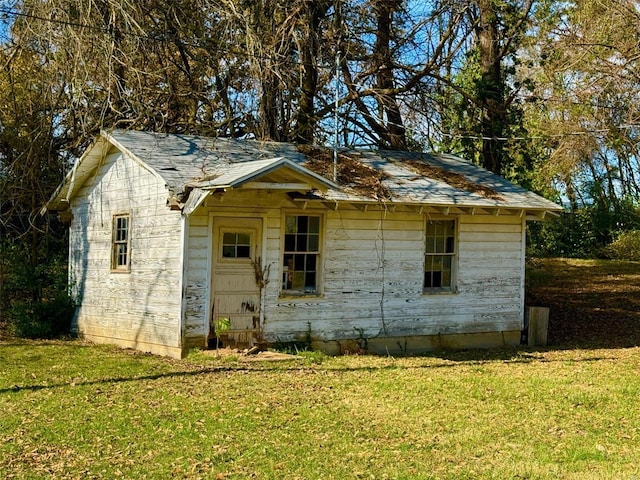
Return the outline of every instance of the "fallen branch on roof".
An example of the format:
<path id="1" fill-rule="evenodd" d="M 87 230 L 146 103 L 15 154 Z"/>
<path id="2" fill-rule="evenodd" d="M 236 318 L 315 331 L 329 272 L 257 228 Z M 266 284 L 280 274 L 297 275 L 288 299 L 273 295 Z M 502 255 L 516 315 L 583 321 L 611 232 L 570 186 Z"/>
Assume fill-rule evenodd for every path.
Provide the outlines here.
<path id="1" fill-rule="evenodd" d="M 500 195 L 497 191 L 490 187 L 471 181 L 464 176 L 458 173 L 448 171 L 440 167 L 433 166 L 421 161 L 415 160 L 407 160 L 402 162 L 402 165 L 407 166 L 416 172 L 426 177 L 446 183 L 452 187 L 480 195 L 486 198 L 494 200 L 504 200 L 504 197 Z"/>
<path id="2" fill-rule="evenodd" d="M 337 167 L 337 183 L 359 195 L 370 197 L 380 201 L 391 199 L 391 191 L 381 182 L 386 178 L 384 174 L 344 153 L 339 153 Z M 307 156 L 308 160 L 303 166 L 328 179 L 333 179 L 333 151 L 328 148 L 304 145 L 299 145 L 297 150 Z"/>

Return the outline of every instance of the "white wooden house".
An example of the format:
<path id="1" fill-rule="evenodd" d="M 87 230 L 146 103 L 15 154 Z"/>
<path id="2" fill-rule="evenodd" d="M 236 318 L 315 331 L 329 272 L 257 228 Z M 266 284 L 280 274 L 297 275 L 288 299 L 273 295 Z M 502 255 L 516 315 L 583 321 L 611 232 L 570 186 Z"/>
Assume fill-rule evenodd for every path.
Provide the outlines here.
<path id="1" fill-rule="evenodd" d="M 525 222 L 559 211 L 561 207 L 455 156 L 382 151 L 341 151 L 334 171 L 331 151 L 287 144 L 128 131 L 104 132 L 78 161 L 46 206 L 70 220 L 70 281 L 79 306 L 73 327 L 84 338 L 179 357 L 193 347 L 206 348 L 214 334 L 214 320 L 227 317 L 232 323 L 222 342 L 250 345 L 311 339 L 314 347 L 333 353 L 366 349 L 373 352 L 417 352 L 440 348 L 519 344 L 524 312 Z"/>

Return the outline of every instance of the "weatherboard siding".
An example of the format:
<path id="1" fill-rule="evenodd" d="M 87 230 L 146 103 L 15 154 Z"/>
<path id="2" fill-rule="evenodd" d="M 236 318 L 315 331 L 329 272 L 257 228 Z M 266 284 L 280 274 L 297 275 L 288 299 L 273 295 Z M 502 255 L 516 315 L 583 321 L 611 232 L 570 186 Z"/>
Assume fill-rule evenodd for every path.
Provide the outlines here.
<path id="1" fill-rule="evenodd" d="M 310 329 L 312 337 L 324 340 L 365 337 L 365 338 L 512 331 L 521 329 L 522 294 L 521 287 L 523 275 L 521 221 L 519 217 L 472 216 L 458 216 L 457 293 L 424 294 L 422 290 L 424 226 L 426 219 L 423 215 L 406 213 L 343 211 L 328 211 L 324 258 L 323 293 L 319 298 L 273 298 L 275 302 L 266 315 L 273 320 L 265 330 L 266 338 L 284 340 L 303 338 Z"/>
<path id="2" fill-rule="evenodd" d="M 456 293 L 426 294 L 422 290 L 425 223 L 428 217 L 417 212 L 384 210 L 377 207 L 364 211 L 346 205 L 335 210 L 320 208 L 298 209 L 281 195 L 251 192 L 228 192 L 223 199 L 209 199 L 190 217 L 190 232 L 185 296 L 186 300 L 185 334 L 188 344 L 197 345 L 208 332 L 210 301 L 208 294 L 212 215 L 260 216 L 264 218 L 263 239 L 263 264 L 270 265 L 270 280 L 266 288 L 264 336 L 269 342 L 303 339 L 309 331 L 314 339 L 322 340 L 393 337 L 514 331 L 522 329 L 523 279 L 523 222 L 519 216 L 469 215 L 446 217 L 457 219 L 458 226 Z M 282 220 L 284 213 L 319 214 L 323 219 L 323 244 L 321 256 L 320 296 L 281 296 L 280 284 L 281 272 Z"/>
<path id="3" fill-rule="evenodd" d="M 93 176 L 87 180 L 73 200 L 72 209 L 74 215 L 70 230 L 70 262 L 72 287 L 79 304 L 75 326 L 79 333 L 92 340 L 178 356 L 180 352 L 180 296 L 182 259 L 180 245 L 181 233 L 180 212 L 170 210 L 165 204 L 168 194 L 163 181 L 138 164 L 116 150 L 111 150 Z M 112 217 L 116 214 L 130 214 L 130 272 L 111 272 Z"/>

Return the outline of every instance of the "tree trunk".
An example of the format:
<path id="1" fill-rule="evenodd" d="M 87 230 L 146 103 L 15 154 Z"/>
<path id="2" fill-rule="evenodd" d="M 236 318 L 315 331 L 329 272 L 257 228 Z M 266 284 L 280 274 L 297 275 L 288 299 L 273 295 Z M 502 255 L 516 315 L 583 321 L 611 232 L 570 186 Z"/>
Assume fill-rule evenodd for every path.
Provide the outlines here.
<path id="1" fill-rule="evenodd" d="M 504 98 L 504 79 L 502 73 L 499 42 L 498 17 L 494 4 L 494 0 L 478 0 L 479 13 L 480 17 L 477 28 L 480 62 L 480 81 L 478 87 L 478 99 L 481 109 L 482 157 L 482 166 L 497 174 L 501 174 L 502 166 L 502 146 L 499 139 L 504 136 L 505 117 Z"/>
<path id="2" fill-rule="evenodd" d="M 400 5 L 400 1 L 377 0 L 374 5 L 377 23 L 376 41 L 374 49 L 374 64 L 377 68 L 376 77 L 376 86 L 380 91 L 379 98 L 381 122 L 386 121 L 386 130 L 379 140 L 379 147 L 400 150 L 407 150 L 406 133 L 396 95 L 388 92 L 395 87 L 394 76 L 393 57 L 390 47 L 392 36 L 392 21 L 394 12 Z"/>
<path id="3" fill-rule="evenodd" d="M 313 136 L 316 125 L 314 102 L 317 93 L 318 83 L 318 74 L 316 62 L 319 53 L 320 35 L 319 29 L 321 21 L 326 14 L 330 6 L 330 2 L 310 2 L 305 4 L 304 8 L 306 42 L 301 45 L 301 88 L 297 118 L 297 130 L 295 134 L 295 142 L 303 144 L 313 144 Z"/>

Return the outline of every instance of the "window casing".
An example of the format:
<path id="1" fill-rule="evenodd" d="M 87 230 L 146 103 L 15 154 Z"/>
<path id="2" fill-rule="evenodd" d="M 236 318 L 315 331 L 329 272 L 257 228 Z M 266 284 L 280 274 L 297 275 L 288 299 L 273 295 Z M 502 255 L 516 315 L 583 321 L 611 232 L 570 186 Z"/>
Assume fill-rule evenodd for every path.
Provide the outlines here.
<path id="1" fill-rule="evenodd" d="M 319 290 L 320 244 L 320 230 L 321 220 L 320 216 L 308 215 L 285 215 L 285 222 L 284 243 L 282 269 L 282 293 L 293 295 L 317 294 Z"/>
<path id="2" fill-rule="evenodd" d="M 111 269 L 114 271 L 119 271 L 126 272 L 130 271 L 130 228 L 131 224 L 130 219 L 130 215 L 126 214 L 113 216 L 112 235 L 112 242 Z"/>
<path id="3" fill-rule="evenodd" d="M 426 224 L 425 247 L 424 272 L 423 288 L 425 292 L 450 292 L 454 290 L 456 255 L 456 224 L 455 220 L 428 220 Z"/>

